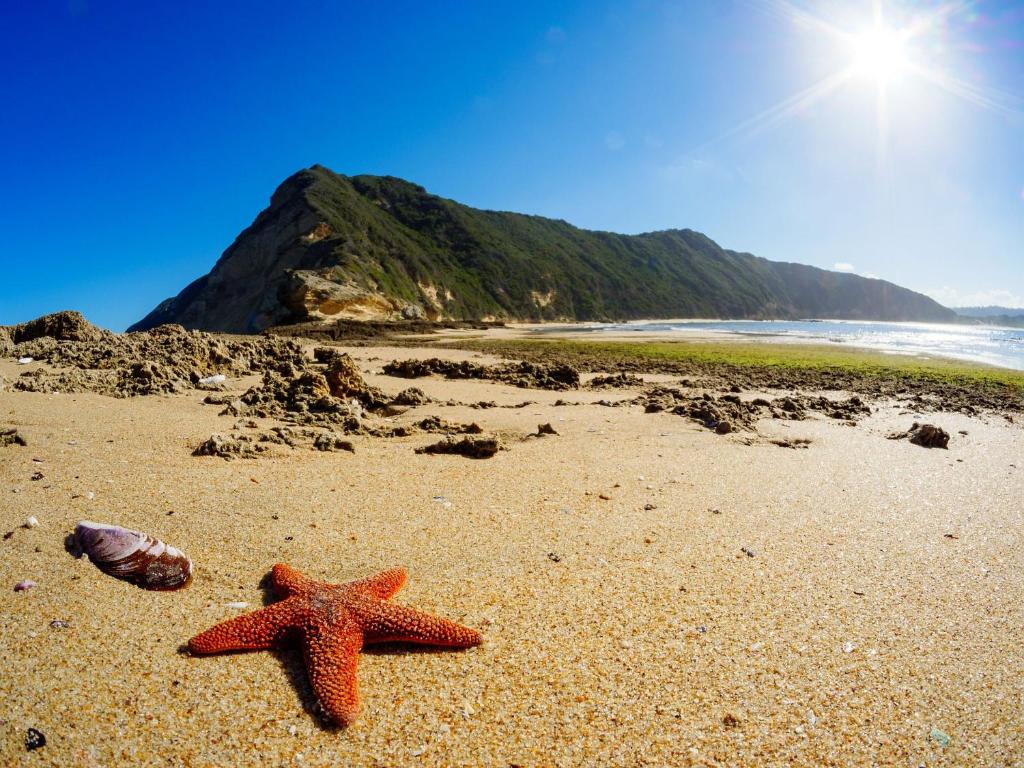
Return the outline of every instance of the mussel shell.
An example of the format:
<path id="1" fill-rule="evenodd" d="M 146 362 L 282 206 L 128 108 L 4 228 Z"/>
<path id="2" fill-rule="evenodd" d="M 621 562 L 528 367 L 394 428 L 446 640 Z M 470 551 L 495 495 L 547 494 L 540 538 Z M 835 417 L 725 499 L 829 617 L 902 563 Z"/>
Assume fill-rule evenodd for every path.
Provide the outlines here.
<path id="1" fill-rule="evenodd" d="M 117 526 L 83 520 L 75 528 L 74 539 L 76 544 L 100 570 L 107 574 L 149 590 L 174 590 L 187 586 L 191 579 L 192 561 L 181 551 L 144 533 Z"/>

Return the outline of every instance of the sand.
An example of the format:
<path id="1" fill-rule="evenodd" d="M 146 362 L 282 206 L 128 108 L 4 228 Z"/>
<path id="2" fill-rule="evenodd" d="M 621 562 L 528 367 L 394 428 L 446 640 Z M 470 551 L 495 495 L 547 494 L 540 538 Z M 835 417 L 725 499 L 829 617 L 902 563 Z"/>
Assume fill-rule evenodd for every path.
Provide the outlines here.
<path id="1" fill-rule="evenodd" d="M 559 398 L 587 403 L 630 397 L 635 391 L 549 393 L 482 381 L 404 380 L 369 374 L 368 381 L 393 394 L 413 383 L 438 399 L 535 404 L 519 409 L 419 406 L 394 423 L 435 415 L 502 434 L 510 449 L 485 460 L 413 453 L 437 435 L 387 439 L 353 436 L 356 454 L 298 450 L 233 461 L 189 455 L 197 444 L 236 421 L 201 403 L 203 392 L 115 400 L 101 395 L 0 392 L 0 424 L 16 425 L 30 445 L 0 448 L 0 530 L 14 534 L 0 543 L 0 761 L 5 765 L 313 766 L 360 765 L 981 765 L 1024 766 L 1024 546 L 1024 430 L 997 417 L 928 414 L 954 436 L 948 452 L 884 438 L 920 418 L 887 404 L 855 428 L 824 418 L 758 424 L 762 436 L 812 439 L 804 451 L 781 448 L 743 433 L 721 436 L 678 416 L 596 405 L 553 406 Z M 275 562 L 286 562 L 319 579 L 345 582 L 397 564 L 409 568 L 409 585 L 394 599 L 480 629 L 486 644 L 457 652 L 398 646 L 370 648 L 359 658 L 363 714 L 348 730 L 327 729 L 317 715 L 298 649 L 197 658 L 178 651 L 190 636 L 240 612 L 227 603 L 263 604 L 260 582 Z M 175 593 L 147 592 L 111 578 L 65 551 L 64 538 L 83 517 L 142 529 L 185 550 L 197 563 L 193 585 Z M 351 350 L 367 372 L 390 361 L 439 351 L 365 347 Z M 46 734 L 47 746 L 28 753 L 23 743 L 29 726 Z M 559 435 L 520 440 L 548 421 Z M 11 380 L 21 371 L 5 360 L 0 373 Z M 22 578 L 39 582 L 34 590 L 13 592 Z M 34 529 L 19 527 L 32 514 L 40 520 Z"/>

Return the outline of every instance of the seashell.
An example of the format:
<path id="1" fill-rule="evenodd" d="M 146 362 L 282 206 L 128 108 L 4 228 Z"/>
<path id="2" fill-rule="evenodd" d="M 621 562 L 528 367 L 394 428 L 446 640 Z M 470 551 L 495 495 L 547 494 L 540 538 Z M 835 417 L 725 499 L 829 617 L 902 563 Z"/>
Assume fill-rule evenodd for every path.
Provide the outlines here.
<path id="1" fill-rule="evenodd" d="M 187 586 L 191 579 L 192 561 L 181 551 L 144 533 L 117 526 L 83 520 L 75 527 L 74 540 L 77 545 L 102 572 L 148 590 L 173 590 Z"/>
<path id="2" fill-rule="evenodd" d="M 19 582 L 15 584 L 13 589 L 17 592 L 24 591 L 31 589 L 37 586 L 37 583 L 30 579 L 26 579 Z"/>
<path id="3" fill-rule="evenodd" d="M 29 364 L 33 362 L 34 358 L 27 356 L 23 357 L 20 357 L 17 362 L 22 365 Z"/>

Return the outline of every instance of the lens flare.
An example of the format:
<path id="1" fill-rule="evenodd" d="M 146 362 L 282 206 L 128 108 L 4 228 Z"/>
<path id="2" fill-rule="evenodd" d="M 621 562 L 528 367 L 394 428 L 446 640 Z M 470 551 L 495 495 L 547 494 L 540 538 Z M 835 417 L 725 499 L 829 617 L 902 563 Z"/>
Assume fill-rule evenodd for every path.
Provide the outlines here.
<path id="1" fill-rule="evenodd" d="M 908 65 L 907 37 L 904 33 L 880 26 L 865 32 L 853 39 L 853 70 L 856 74 L 878 80 L 891 80 L 905 72 Z"/>

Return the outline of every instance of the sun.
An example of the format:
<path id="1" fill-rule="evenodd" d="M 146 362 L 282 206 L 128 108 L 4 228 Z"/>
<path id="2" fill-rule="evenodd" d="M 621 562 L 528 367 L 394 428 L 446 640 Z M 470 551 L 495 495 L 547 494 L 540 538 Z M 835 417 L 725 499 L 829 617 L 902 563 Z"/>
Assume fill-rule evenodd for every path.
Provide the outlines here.
<path id="1" fill-rule="evenodd" d="M 908 36 L 904 33 L 882 26 L 876 26 L 857 36 L 852 39 L 853 59 L 852 68 L 854 73 L 879 81 L 888 81 L 900 76 L 907 70 L 909 62 L 907 47 Z"/>

